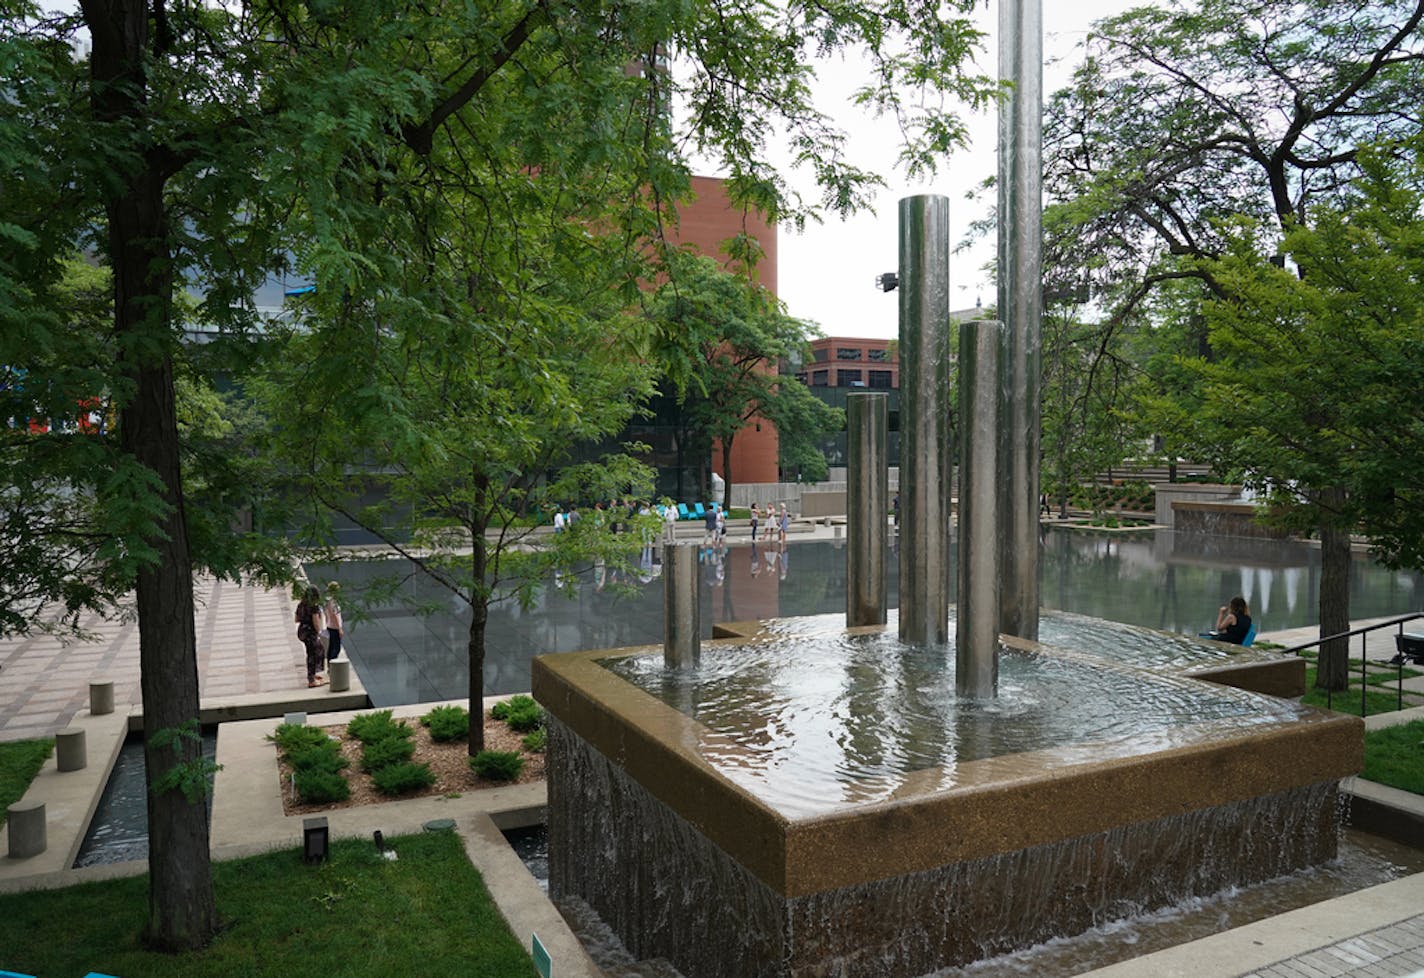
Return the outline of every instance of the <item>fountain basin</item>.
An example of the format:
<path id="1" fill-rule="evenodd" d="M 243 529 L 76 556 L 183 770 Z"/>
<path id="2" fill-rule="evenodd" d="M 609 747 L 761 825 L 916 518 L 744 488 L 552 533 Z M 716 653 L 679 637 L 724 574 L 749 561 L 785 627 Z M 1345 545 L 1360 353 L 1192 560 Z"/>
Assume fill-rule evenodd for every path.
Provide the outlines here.
<path id="1" fill-rule="evenodd" d="M 934 763 L 924 763 L 925 750 L 876 747 L 873 769 L 843 771 L 836 783 L 802 782 L 796 747 L 762 751 L 778 723 L 747 709 L 740 732 L 697 718 L 696 694 L 665 692 L 669 704 L 615 671 L 660 648 L 544 656 L 533 660 L 533 694 L 551 713 L 549 780 L 550 883 L 553 896 L 578 896 L 594 907 L 637 957 L 667 957 L 691 978 L 748 976 L 917 975 L 1085 929 L 1098 922 L 1285 873 L 1335 856 L 1337 780 L 1358 771 L 1362 758 L 1362 721 L 1189 679 L 1163 677 L 1069 652 L 1052 654 L 1052 668 L 1168 684 L 1172 695 L 1194 696 L 1181 720 L 1132 734 L 1049 733 L 1030 750 L 976 752 L 983 720 L 973 713 Z M 704 659 L 757 653 L 758 640 L 724 640 L 704 647 Z M 864 730 L 852 730 L 837 749 L 859 757 Z M 1040 646 L 1009 649 L 1004 660 L 1047 655 Z M 913 758 L 898 772 L 877 766 L 886 754 Z M 781 793 L 782 779 L 799 786 Z"/>

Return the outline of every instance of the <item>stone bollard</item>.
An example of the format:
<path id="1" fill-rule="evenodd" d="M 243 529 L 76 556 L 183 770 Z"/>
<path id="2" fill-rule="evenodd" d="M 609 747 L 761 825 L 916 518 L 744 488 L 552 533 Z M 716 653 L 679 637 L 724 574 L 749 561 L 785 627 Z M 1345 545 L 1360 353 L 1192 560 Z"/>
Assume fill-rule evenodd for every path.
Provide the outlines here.
<path id="1" fill-rule="evenodd" d="M 102 681 L 94 681 L 89 684 L 89 691 L 90 711 L 91 715 L 105 715 L 114 712 L 114 683 L 111 679 Z"/>
<path id="2" fill-rule="evenodd" d="M 350 690 L 350 681 L 351 665 L 349 659 L 341 659 L 328 661 L 329 692 L 344 692 Z"/>
<path id="3" fill-rule="evenodd" d="M 86 731 L 79 727 L 69 727 L 59 731 L 56 735 L 56 749 L 57 767 L 60 772 L 76 771 L 84 768 L 87 764 L 86 749 Z"/>
<path id="4" fill-rule="evenodd" d="M 28 858 L 44 852 L 47 847 L 45 805 L 39 801 L 20 801 L 7 807 L 8 857 L 16 859 Z"/>

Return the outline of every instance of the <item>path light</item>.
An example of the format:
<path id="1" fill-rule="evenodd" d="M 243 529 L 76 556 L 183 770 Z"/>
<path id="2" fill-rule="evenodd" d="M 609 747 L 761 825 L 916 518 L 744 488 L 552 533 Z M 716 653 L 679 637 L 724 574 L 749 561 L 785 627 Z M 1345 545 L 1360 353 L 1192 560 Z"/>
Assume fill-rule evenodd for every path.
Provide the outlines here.
<path id="1" fill-rule="evenodd" d="M 326 817 L 312 817 L 303 820 L 303 839 L 304 861 L 309 864 L 320 863 L 326 861 L 328 857 L 329 833 L 328 823 Z"/>
<path id="2" fill-rule="evenodd" d="M 883 292 L 889 292 L 895 290 L 898 286 L 898 276 L 897 272 L 887 272 L 877 276 L 875 279 L 875 287 Z"/>

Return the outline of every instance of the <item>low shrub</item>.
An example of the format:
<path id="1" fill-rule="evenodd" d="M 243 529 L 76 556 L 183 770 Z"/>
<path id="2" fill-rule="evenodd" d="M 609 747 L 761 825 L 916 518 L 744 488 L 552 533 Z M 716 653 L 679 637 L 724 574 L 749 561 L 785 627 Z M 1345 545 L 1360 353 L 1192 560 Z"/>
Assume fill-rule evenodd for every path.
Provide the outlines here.
<path id="1" fill-rule="evenodd" d="M 407 739 L 413 736 L 414 731 L 403 721 L 393 721 L 391 709 L 356 715 L 347 725 L 347 734 L 367 744 L 390 738 L 398 738 Z"/>
<path id="2" fill-rule="evenodd" d="M 531 696 L 524 694 L 518 694 L 496 704 L 490 709 L 490 715 L 493 719 L 505 721 L 512 712 L 521 712 L 539 708 L 536 702 Z"/>
<path id="3" fill-rule="evenodd" d="M 323 804 L 347 800 L 350 795 L 350 786 L 345 777 L 338 773 L 320 770 L 297 771 L 294 776 L 297 793 L 304 804 Z"/>
<path id="4" fill-rule="evenodd" d="M 522 738 L 522 745 L 524 750 L 534 753 L 542 753 L 546 749 L 547 743 L 547 729 L 542 726 Z"/>
<path id="5" fill-rule="evenodd" d="M 325 771 L 331 773 L 337 773 L 348 766 L 348 761 L 341 753 L 338 743 L 329 739 L 325 739 L 320 743 L 305 746 L 284 755 L 295 772 Z"/>
<path id="6" fill-rule="evenodd" d="M 452 705 L 436 706 L 421 718 L 421 723 L 429 729 L 432 742 L 448 742 L 468 737 L 470 719 L 468 711 L 463 707 Z"/>
<path id="7" fill-rule="evenodd" d="M 273 734 L 269 735 L 267 739 L 275 743 L 279 751 L 286 756 L 302 749 L 330 742 L 330 738 L 321 728 L 297 724 L 284 723 L 278 726 Z"/>
<path id="8" fill-rule="evenodd" d="M 392 796 L 410 793 L 429 787 L 435 783 L 436 776 L 427 763 L 402 762 L 388 765 L 375 771 L 371 776 L 374 787 L 383 794 Z"/>
<path id="9" fill-rule="evenodd" d="M 410 740 L 400 736 L 387 736 L 386 738 L 367 742 L 363 745 L 361 765 L 364 771 L 374 772 L 390 765 L 409 761 L 414 754 L 415 744 Z"/>
<path id="10" fill-rule="evenodd" d="M 484 750 L 472 757 L 469 762 L 472 768 L 479 777 L 494 781 L 511 781 L 517 778 L 522 771 L 524 760 L 517 752 L 504 752 Z"/>
<path id="11" fill-rule="evenodd" d="M 504 722 L 515 732 L 526 733 L 542 728 L 544 724 L 544 710 L 536 704 L 531 707 L 511 712 L 504 718 Z"/>

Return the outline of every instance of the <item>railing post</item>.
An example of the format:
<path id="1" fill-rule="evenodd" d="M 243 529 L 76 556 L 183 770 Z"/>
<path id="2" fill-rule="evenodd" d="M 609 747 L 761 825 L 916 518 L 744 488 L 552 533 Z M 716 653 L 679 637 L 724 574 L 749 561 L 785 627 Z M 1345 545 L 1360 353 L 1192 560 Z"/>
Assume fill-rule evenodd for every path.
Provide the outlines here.
<path id="1" fill-rule="evenodd" d="M 1361 632 L 1362 683 L 1361 702 L 1361 718 L 1365 718 L 1367 711 L 1367 694 L 1368 684 L 1367 661 L 1366 649 L 1367 645 L 1367 632 Z"/>

